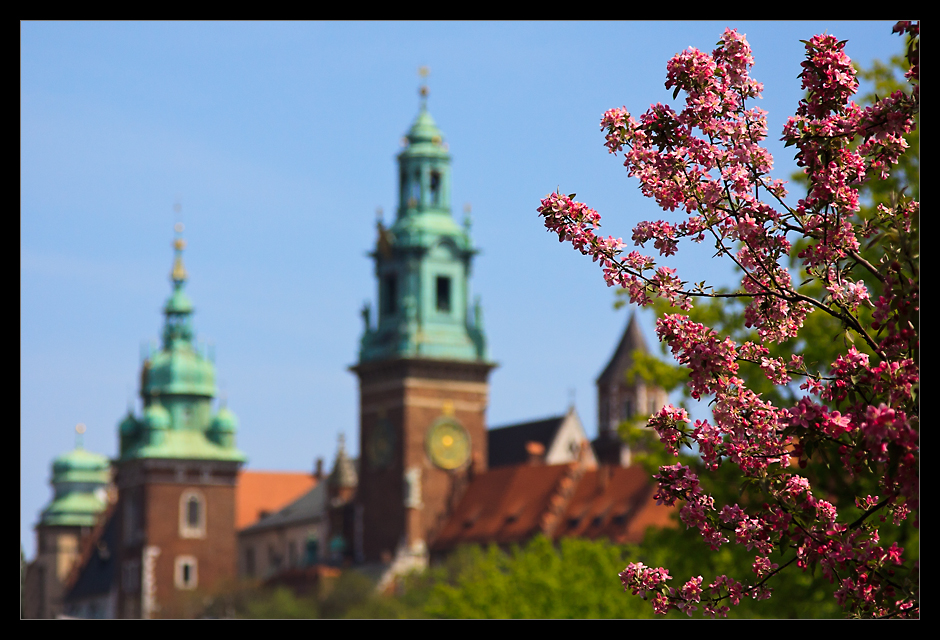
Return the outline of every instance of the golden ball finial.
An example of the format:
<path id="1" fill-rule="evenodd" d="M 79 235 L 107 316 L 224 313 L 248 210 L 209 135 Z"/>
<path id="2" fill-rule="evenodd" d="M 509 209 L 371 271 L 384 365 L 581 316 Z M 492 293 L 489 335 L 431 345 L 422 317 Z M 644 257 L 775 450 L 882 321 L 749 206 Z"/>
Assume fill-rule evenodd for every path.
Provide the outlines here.
<path id="1" fill-rule="evenodd" d="M 86 425 L 83 423 L 78 423 L 75 428 L 76 433 L 80 435 L 85 433 L 86 429 Z"/>

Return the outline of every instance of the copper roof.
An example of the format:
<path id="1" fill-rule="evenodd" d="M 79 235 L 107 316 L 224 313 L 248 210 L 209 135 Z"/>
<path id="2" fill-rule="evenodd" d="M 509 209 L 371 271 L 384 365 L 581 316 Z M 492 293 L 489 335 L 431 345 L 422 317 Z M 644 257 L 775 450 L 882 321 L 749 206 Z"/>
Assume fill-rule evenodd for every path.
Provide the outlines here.
<path id="1" fill-rule="evenodd" d="M 241 470 L 238 476 L 236 488 L 236 530 L 240 530 L 255 523 L 261 518 L 262 512 L 273 513 L 278 511 L 309 491 L 317 484 L 317 480 L 309 473 L 299 472 L 274 472 Z"/>

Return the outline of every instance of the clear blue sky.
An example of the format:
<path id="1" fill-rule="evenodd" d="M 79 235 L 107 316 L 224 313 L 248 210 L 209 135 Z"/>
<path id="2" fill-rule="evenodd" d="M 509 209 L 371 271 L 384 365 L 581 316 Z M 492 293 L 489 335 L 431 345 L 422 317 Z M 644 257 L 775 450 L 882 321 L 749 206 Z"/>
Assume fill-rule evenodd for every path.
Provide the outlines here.
<path id="1" fill-rule="evenodd" d="M 311 470 L 317 456 L 331 463 L 340 431 L 358 451 L 357 384 L 347 367 L 355 362 L 362 324 L 358 309 L 376 294 L 368 252 L 374 244 L 377 207 L 390 219 L 396 206 L 395 153 L 418 109 L 419 65 L 431 68 L 429 108 L 451 147 L 454 213 L 471 203 L 474 240 L 483 251 L 474 264 L 472 292 L 481 296 L 491 356 L 501 366 L 492 374 L 489 424 L 495 426 L 562 413 L 575 389 L 576 406 L 590 436 L 596 434 L 595 381 L 626 324 L 627 310 L 615 311 L 598 267 L 546 232 L 535 212 L 539 199 L 557 187 L 599 209 L 606 233 L 627 238 L 637 220 L 661 218 L 653 202 L 644 200 L 617 158 L 607 155 L 598 121 L 607 108 L 625 106 L 635 114 L 672 97 L 663 87 L 667 58 L 691 45 L 710 52 L 726 25 L 746 33 L 757 61 L 752 75 L 766 85 L 761 107 L 767 110 L 778 178 L 793 171 L 792 154 L 775 141 L 800 97 L 801 40 L 826 30 L 844 40 L 854 61 L 885 60 L 903 47 L 888 22 L 529 22 L 468 23 L 26 22 L 21 24 L 20 350 L 21 540 L 29 559 L 34 555 L 33 524 L 50 497 L 50 462 L 74 444 L 74 424 L 86 422 L 85 447 L 113 457 L 117 451 L 116 426 L 131 402 L 139 411 L 140 344 L 159 337 L 162 305 L 168 295 L 174 202 L 181 202 L 197 337 L 215 345 L 218 380 L 241 424 L 237 442 L 254 470 Z M 731 271 L 709 262 L 710 252 L 680 253 L 679 276 L 727 282 Z M 652 344 L 652 316 L 641 316 Z"/>

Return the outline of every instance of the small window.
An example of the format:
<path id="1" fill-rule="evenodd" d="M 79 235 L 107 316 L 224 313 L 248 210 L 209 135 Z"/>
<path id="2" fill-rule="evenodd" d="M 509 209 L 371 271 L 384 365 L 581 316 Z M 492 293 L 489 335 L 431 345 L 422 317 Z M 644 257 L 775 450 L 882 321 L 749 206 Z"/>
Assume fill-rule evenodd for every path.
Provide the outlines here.
<path id="1" fill-rule="evenodd" d="M 180 556 L 175 559 L 174 581 L 177 589 L 186 590 L 195 589 L 198 585 L 198 576 L 197 561 L 194 556 Z"/>
<path id="2" fill-rule="evenodd" d="M 432 171 L 430 185 L 432 202 L 435 206 L 440 204 L 440 197 L 441 175 L 439 171 Z"/>
<path id="3" fill-rule="evenodd" d="M 387 274 L 383 280 L 383 287 L 384 289 L 382 299 L 383 310 L 385 315 L 394 315 L 397 311 L 397 279 L 395 274 Z"/>
<path id="4" fill-rule="evenodd" d="M 415 207 L 420 200 L 420 192 L 421 188 L 420 181 L 420 171 L 415 171 L 413 181 L 410 186 L 410 193 L 409 204 Z"/>
<path id="5" fill-rule="evenodd" d="M 205 499 L 201 492 L 194 490 L 187 490 L 182 493 L 180 501 L 180 520 L 179 525 L 181 538 L 206 538 L 206 504 Z"/>
<path id="6" fill-rule="evenodd" d="M 319 561 L 319 537 L 315 534 L 310 534 L 307 538 L 305 548 L 305 566 L 311 566 L 317 564 Z"/>
<path id="7" fill-rule="evenodd" d="M 624 402 L 624 418 L 622 419 L 628 420 L 632 418 L 634 414 L 634 409 L 632 399 L 626 399 Z"/>
<path id="8" fill-rule="evenodd" d="M 124 497 L 123 512 L 123 518 L 124 538 L 125 546 L 135 544 L 140 536 L 140 512 L 136 495 L 128 495 Z"/>
<path id="9" fill-rule="evenodd" d="M 123 566 L 122 585 L 122 591 L 125 593 L 136 593 L 140 590 L 141 576 L 141 566 L 139 560 L 136 559 L 125 562 Z"/>
<path id="10" fill-rule="evenodd" d="M 248 577 L 254 577 L 256 569 L 255 568 L 255 551 L 253 547 L 248 547 L 245 551 L 245 572 Z"/>
<path id="11" fill-rule="evenodd" d="M 438 276 L 436 279 L 436 307 L 439 312 L 448 313 L 451 311 L 451 278 L 444 276 Z"/>

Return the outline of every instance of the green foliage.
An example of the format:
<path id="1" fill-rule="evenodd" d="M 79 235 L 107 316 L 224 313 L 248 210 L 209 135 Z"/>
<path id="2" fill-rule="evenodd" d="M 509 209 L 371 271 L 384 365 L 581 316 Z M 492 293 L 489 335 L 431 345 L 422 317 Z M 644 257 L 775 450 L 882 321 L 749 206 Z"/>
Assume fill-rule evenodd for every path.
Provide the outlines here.
<path id="1" fill-rule="evenodd" d="M 440 580 L 432 587 L 425 611 L 429 617 L 446 618 L 540 619 L 587 618 L 640 618 L 653 617 L 649 607 L 624 593 L 617 574 L 623 569 L 630 556 L 628 548 L 601 541 L 578 539 L 562 539 L 557 548 L 546 537 L 537 537 L 524 546 L 514 548 L 507 553 L 494 546 L 484 549 L 477 547 L 464 548 L 457 553 L 460 569 L 448 579 Z"/>
<path id="2" fill-rule="evenodd" d="M 249 599 L 246 603 L 244 615 L 239 617 L 258 619 L 308 619 L 320 617 L 316 601 L 312 598 L 301 598 L 297 596 L 289 589 L 285 587 L 279 587 L 272 591 L 261 594 L 256 598 Z"/>

